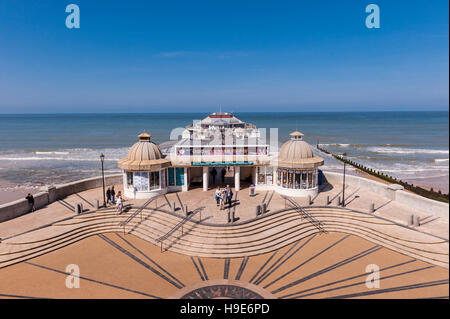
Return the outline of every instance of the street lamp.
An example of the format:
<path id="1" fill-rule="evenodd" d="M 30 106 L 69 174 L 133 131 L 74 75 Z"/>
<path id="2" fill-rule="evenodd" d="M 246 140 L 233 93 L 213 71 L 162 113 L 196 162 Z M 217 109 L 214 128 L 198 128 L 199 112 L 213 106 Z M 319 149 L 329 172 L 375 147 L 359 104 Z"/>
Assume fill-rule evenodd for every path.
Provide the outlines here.
<path id="1" fill-rule="evenodd" d="M 100 156 L 101 164 L 102 174 L 102 178 L 103 194 L 103 206 L 106 207 L 105 189 L 105 185 L 104 172 L 104 159 L 105 157 L 103 153 Z"/>
<path id="2" fill-rule="evenodd" d="M 343 153 L 342 156 L 342 158 L 344 162 L 343 180 L 343 184 L 342 197 L 342 207 L 345 207 L 345 181 L 346 165 L 346 161 L 345 156 L 347 156 L 347 153 Z"/>

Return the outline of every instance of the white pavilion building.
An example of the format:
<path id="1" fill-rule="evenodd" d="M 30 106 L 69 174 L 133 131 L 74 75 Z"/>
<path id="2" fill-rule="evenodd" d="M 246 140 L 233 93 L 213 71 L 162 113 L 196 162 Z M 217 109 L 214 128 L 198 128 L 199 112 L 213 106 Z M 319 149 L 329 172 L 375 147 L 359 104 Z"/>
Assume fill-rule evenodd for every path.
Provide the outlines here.
<path id="1" fill-rule="evenodd" d="M 213 113 L 204 119 L 186 127 L 180 140 L 173 144 L 164 155 L 160 147 L 150 140 L 151 135 L 145 132 L 139 135 L 139 141 L 131 147 L 126 158 L 119 160 L 118 165 L 123 171 L 124 195 L 130 198 L 147 198 L 174 191 L 186 191 L 200 184 L 204 191 L 216 186 L 229 184 L 237 190 L 241 189 L 241 184 L 254 184 L 257 190 L 273 190 L 289 196 L 305 196 L 318 194 L 318 169 L 323 163 L 323 159 L 315 155 L 311 146 L 303 140 L 303 134 L 297 131 L 290 134 L 291 139 L 282 145 L 278 154 L 272 151 L 255 125 L 243 122 L 229 113 Z"/>

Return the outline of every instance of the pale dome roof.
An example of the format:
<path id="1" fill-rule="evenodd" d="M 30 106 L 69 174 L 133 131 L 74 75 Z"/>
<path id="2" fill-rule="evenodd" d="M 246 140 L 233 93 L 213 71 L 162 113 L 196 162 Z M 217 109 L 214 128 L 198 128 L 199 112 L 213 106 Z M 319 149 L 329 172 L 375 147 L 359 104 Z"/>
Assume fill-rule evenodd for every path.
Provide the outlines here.
<path id="1" fill-rule="evenodd" d="M 312 147 L 305 141 L 302 138 L 304 135 L 298 131 L 290 133 L 291 139 L 283 144 L 280 149 L 278 156 L 278 167 L 295 168 L 315 168 L 323 164 L 323 159 L 315 155 Z"/>
<path id="2" fill-rule="evenodd" d="M 144 132 L 139 135 L 139 141 L 132 146 L 129 150 L 126 158 L 119 160 L 118 165 L 121 168 L 125 170 L 138 171 L 146 171 L 157 170 L 171 165 L 171 162 L 169 160 L 165 159 L 158 145 L 150 141 L 151 134 Z"/>

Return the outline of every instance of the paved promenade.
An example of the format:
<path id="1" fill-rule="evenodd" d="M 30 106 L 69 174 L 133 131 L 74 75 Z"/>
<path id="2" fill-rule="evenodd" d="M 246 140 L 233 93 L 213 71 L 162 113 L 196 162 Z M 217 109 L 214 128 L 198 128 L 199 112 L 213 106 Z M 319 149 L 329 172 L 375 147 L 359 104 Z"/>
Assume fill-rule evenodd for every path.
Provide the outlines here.
<path id="1" fill-rule="evenodd" d="M 416 211 L 405 205 L 397 203 L 372 192 L 347 186 L 345 192 L 347 208 L 369 213 L 370 202 L 375 204 L 375 215 L 406 225 L 408 215 L 413 214 L 420 216 L 422 223 L 418 230 L 449 239 L 449 224 L 448 219 L 440 218 L 422 212 Z M 75 215 L 75 207 L 77 203 L 82 203 L 85 210 L 94 211 L 94 200 L 98 199 L 102 203 L 101 187 L 71 195 L 64 199 L 53 203 L 35 212 L 4 222 L 0 224 L 0 238 L 4 238 L 55 222 L 55 221 Z M 188 211 L 202 206 L 206 207 L 202 212 L 202 219 L 209 223 L 223 224 L 227 223 L 227 211 L 217 207 L 214 197 L 215 189 L 211 188 L 207 193 L 200 188 L 195 188 L 187 192 L 179 192 L 178 194 L 183 204 L 188 204 Z M 233 202 L 236 212 L 237 223 L 255 218 L 255 207 L 262 202 L 267 192 L 266 203 L 271 196 L 271 191 L 259 191 L 255 197 L 249 197 L 248 187 L 238 192 L 238 200 Z M 314 200 L 312 206 L 326 206 L 327 196 L 331 201 L 330 206 L 336 206 L 337 198 L 342 195 L 342 184 L 324 188 Z M 285 200 L 275 192 L 268 206 L 268 212 L 282 209 L 286 207 Z M 140 200 L 126 199 L 124 204 L 136 207 L 142 206 L 147 200 Z M 179 210 L 180 205 L 175 193 L 170 193 L 166 195 L 170 202 L 174 200 Z M 294 199 L 300 206 L 308 206 L 307 198 Z M 161 198 L 152 206 L 166 204 L 165 200 Z M 115 185 L 116 190 L 122 190 L 122 185 Z"/>
<path id="2" fill-rule="evenodd" d="M 168 251 L 161 253 L 158 247 L 132 235 L 124 235 L 119 232 L 93 236 L 53 252 L 0 270 L 0 298 L 164 298 L 189 296 L 189 292 L 196 291 L 196 295 L 205 298 L 238 298 L 243 296 L 241 287 L 258 294 L 256 287 L 275 298 L 448 298 L 448 270 L 395 252 L 357 237 L 339 233 L 312 236 L 271 252 L 250 257 L 236 258 L 201 258 L 183 255 Z M 380 270 L 379 288 L 366 287 L 367 265 L 377 265 Z M 68 289 L 65 283 L 71 270 L 66 267 L 75 264 L 79 267 L 80 285 L 78 289 Z M 198 290 L 199 285 L 207 288 Z"/>
<path id="3" fill-rule="evenodd" d="M 0 297 L 30 298 L 161 298 L 202 296 L 206 298 L 247 296 L 284 298 L 448 298 L 448 219 L 431 217 L 372 193 L 351 187 L 346 188 L 346 208 L 337 207 L 335 203 L 342 189 L 340 184 L 322 190 L 309 207 L 305 199 L 294 199 L 323 224 L 323 232 L 293 209 L 286 210 L 286 201 L 276 193 L 261 191 L 253 198 L 244 187 L 232 204 L 236 211 L 236 222 L 227 226 L 227 213 L 215 205 L 213 188 L 206 193 L 197 187 L 186 193 L 172 193 L 167 195 L 169 201 L 176 201 L 177 211 L 171 212 L 164 197 L 153 202 L 126 227 L 118 226 L 147 200 L 127 200 L 125 213 L 117 216 L 114 207 L 94 211 L 94 199 L 101 199 L 101 189 L 94 189 L 69 196 L 33 213 L 0 224 L 0 237 L 4 238 L 0 246 Z M 160 245 L 158 239 L 179 223 L 183 217 L 179 200 L 191 210 L 203 206 L 202 217 L 198 214 L 184 226 L 184 231 L 178 230 Z M 80 267 L 81 289 L 68 289 L 65 284 L 70 263 Z M 375 289 L 366 287 L 367 265 L 375 265 L 380 268 L 380 286 Z M 420 215 L 425 223 L 417 228 L 405 226 L 407 217 L 411 213 Z M 265 217 L 255 218 L 255 206 L 264 201 L 269 204 Z M 75 215 L 74 208 L 77 203 L 83 203 L 85 214 Z M 375 213 L 368 214 L 370 202 L 375 204 Z M 325 203 L 327 196 L 332 200 L 331 206 Z"/>

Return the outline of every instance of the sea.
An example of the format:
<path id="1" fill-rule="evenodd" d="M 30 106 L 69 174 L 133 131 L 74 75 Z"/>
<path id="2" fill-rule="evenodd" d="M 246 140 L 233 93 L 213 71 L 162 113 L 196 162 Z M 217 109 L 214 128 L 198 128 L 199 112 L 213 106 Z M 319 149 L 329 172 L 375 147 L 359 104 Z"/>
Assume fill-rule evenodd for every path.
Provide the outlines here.
<path id="1" fill-rule="evenodd" d="M 0 115 L 0 180 L 6 181 L 27 187 L 61 183 L 101 175 L 100 153 L 105 155 L 105 174 L 119 173 L 117 161 L 126 156 L 129 147 L 137 141 L 137 135 L 144 131 L 152 133 L 152 141 L 158 144 L 173 140 L 187 125 L 206 117 L 209 113 L 143 113 L 115 114 L 13 114 Z M 437 112 L 347 112 L 325 113 L 320 112 L 276 113 L 233 113 L 236 117 L 245 122 L 254 123 L 258 128 L 264 129 L 269 137 L 271 130 L 276 133 L 279 146 L 289 138 L 289 133 L 297 129 L 305 135 L 304 139 L 313 146 L 319 143 L 321 147 L 337 154 L 346 153 L 349 159 L 403 180 L 423 181 L 424 185 L 434 180 L 448 185 L 449 165 L 449 111 Z M 317 151 L 325 160 L 324 169 L 338 171 L 342 170 L 342 164 L 331 157 Z"/>

